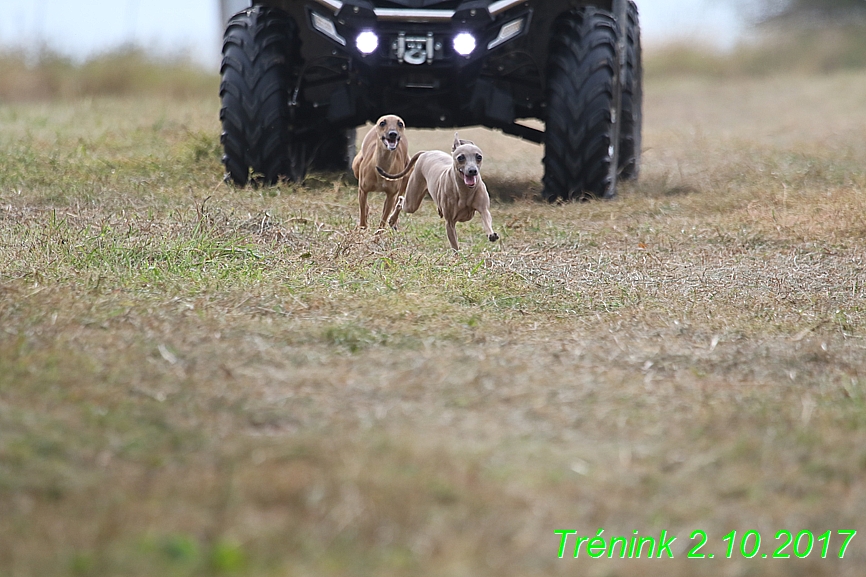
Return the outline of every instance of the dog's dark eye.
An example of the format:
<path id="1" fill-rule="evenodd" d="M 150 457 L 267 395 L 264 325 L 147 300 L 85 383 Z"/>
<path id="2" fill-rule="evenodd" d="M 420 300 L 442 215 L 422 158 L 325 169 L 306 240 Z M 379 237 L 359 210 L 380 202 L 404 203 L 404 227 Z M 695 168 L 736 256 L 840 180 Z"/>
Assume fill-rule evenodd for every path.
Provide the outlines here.
<path id="1" fill-rule="evenodd" d="M 403 122 L 398 122 L 398 127 L 402 129 L 403 127 L 404 129 L 404 125 Z"/>
<path id="2" fill-rule="evenodd" d="M 481 163 L 482 161 L 482 156 L 480 155 L 476 155 L 476 161 L 477 163 Z"/>
<path id="3" fill-rule="evenodd" d="M 386 125 L 386 121 L 382 120 L 379 124 L 380 127 L 385 127 Z"/>
<path id="4" fill-rule="evenodd" d="M 462 163 L 465 162 L 466 158 L 465 155 L 462 154 L 457 157 L 458 162 Z"/>

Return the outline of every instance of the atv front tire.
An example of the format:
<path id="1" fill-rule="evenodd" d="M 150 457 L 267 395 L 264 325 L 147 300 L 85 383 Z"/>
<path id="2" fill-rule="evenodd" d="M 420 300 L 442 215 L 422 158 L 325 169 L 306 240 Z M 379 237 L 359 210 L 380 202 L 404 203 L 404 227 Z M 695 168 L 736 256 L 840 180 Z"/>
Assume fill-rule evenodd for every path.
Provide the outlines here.
<path id="1" fill-rule="evenodd" d="M 617 46 L 618 33 L 615 18 L 608 12 L 589 6 L 562 14 L 554 24 L 548 58 L 546 90 L 547 114 L 545 131 L 544 196 L 549 200 L 581 200 L 591 198 L 611 198 L 615 193 L 618 164 L 619 133 L 616 114 L 620 107 L 620 90 L 618 82 L 619 64 Z"/>
<path id="2" fill-rule="evenodd" d="M 289 104 L 299 58 L 299 45 L 295 22 L 279 9 L 257 6 L 233 15 L 227 26 L 224 36 L 220 91 L 222 132 L 221 140 L 224 150 L 223 160 L 226 170 L 226 181 L 242 187 L 251 181 L 255 184 L 274 184 L 281 178 L 295 179 L 297 175 L 294 165 L 293 143 L 291 137 Z"/>
<path id="3" fill-rule="evenodd" d="M 622 91 L 619 162 L 619 180 L 636 180 L 640 173 L 642 121 L 643 82 L 642 55 L 638 9 L 634 1 L 629 1 L 626 14 L 625 41 L 626 58 L 625 65 L 625 78 Z"/>

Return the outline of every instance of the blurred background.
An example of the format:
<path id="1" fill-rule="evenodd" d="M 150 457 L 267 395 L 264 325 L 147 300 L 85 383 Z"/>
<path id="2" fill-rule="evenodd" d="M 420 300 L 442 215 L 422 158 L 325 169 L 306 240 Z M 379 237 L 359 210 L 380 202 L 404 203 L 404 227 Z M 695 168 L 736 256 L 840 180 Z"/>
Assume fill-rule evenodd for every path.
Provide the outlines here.
<path id="1" fill-rule="evenodd" d="M 248 4 L 245 0 L 89 0 L 85 2 L 62 0 L 0 0 L 0 99 L 14 100 L 99 93 L 170 92 L 175 95 L 208 90 L 219 67 L 221 30 L 226 16 Z M 647 75 L 760 75 L 780 73 L 811 73 L 866 67 L 866 0 L 639 0 Z"/>
<path id="2" fill-rule="evenodd" d="M 218 66 L 222 19 L 249 4 L 246 0 L 107 0 L 70 1 L 66 0 L 0 0 L 0 46 L 30 49 L 44 47 L 79 61 L 123 45 L 141 46 L 163 55 L 182 53 L 199 64 L 210 67 Z M 643 0 L 639 5 L 647 39 L 652 42 L 663 42 L 668 38 L 691 34 L 708 39 L 716 46 L 729 47 L 735 43 L 743 25 L 734 4 L 716 0 Z"/>

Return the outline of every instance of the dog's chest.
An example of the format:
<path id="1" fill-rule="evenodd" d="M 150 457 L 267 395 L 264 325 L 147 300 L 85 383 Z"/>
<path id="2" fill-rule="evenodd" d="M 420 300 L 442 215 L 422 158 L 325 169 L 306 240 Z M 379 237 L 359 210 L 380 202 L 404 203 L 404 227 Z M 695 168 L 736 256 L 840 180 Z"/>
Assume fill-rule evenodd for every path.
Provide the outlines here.
<path id="1" fill-rule="evenodd" d="M 473 206 L 469 205 L 463 203 L 462 198 L 461 201 L 456 208 L 455 215 L 455 220 L 458 222 L 466 222 L 472 219 L 476 211 Z"/>
<path id="2" fill-rule="evenodd" d="M 454 210 L 454 220 L 458 222 L 466 222 L 472 219 L 476 211 L 475 206 L 475 197 L 479 192 L 478 188 L 475 190 L 465 191 L 460 191 L 457 196 L 456 203 Z"/>
<path id="3" fill-rule="evenodd" d="M 370 170 L 366 172 L 370 180 L 367 189 L 380 191 L 389 194 L 397 194 L 400 190 L 402 180 L 389 180 L 381 177 L 375 169 L 377 165 L 387 172 L 392 173 L 400 172 L 404 168 L 406 161 L 405 155 L 398 149 L 397 151 L 385 154 L 379 153 L 375 158 L 375 162 L 370 162 Z"/>
<path id="4" fill-rule="evenodd" d="M 378 179 L 378 187 L 377 189 L 388 194 L 397 194 L 400 190 L 400 181 L 387 180 L 383 178 L 379 177 Z"/>

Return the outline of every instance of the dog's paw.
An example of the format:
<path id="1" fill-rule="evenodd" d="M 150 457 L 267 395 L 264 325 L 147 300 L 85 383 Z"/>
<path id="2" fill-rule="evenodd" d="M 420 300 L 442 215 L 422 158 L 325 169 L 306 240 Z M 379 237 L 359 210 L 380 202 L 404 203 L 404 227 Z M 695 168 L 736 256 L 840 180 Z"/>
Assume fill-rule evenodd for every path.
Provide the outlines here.
<path id="1" fill-rule="evenodd" d="M 494 232 L 488 236 L 489 241 L 491 242 L 495 242 L 499 239 L 499 235 L 498 234 Z"/>

